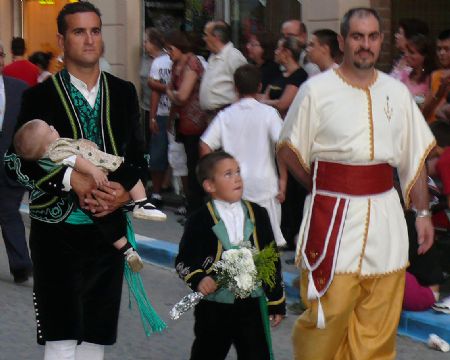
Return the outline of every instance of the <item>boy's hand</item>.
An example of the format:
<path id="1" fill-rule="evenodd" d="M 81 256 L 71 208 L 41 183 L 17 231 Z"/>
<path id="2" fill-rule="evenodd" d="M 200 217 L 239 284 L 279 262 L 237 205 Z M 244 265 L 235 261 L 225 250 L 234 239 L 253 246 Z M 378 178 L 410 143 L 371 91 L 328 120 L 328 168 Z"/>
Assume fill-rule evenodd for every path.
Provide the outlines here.
<path id="1" fill-rule="evenodd" d="M 281 322 L 284 318 L 285 316 L 280 314 L 276 314 L 274 315 L 270 315 L 269 318 L 272 327 L 277 327 Z"/>
<path id="2" fill-rule="evenodd" d="M 217 285 L 213 278 L 209 276 L 207 276 L 201 280 L 198 286 L 197 291 L 201 292 L 204 296 L 205 296 L 214 292 L 217 290 Z"/>

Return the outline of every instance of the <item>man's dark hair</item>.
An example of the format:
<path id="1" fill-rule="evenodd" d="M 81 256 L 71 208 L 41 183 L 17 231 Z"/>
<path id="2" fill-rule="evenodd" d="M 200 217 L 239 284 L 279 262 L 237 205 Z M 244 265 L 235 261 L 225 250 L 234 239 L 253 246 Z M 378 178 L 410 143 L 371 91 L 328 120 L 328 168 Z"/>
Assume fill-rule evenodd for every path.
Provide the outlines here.
<path id="1" fill-rule="evenodd" d="M 349 32 L 350 26 L 350 20 L 355 16 L 361 18 L 370 16 L 374 16 L 377 20 L 379 25 L 380 34 L 382 32 L 380 19 L 379 15 L 377 11 L 371 8 L 363 7 L 356 7 L 358 8 L 353 8 L 348 11 L 344 15 L 340 25 L 340 32 L 343 38 L 346 38 Z"/>
<path id="2" fill-rule="evenodd" d="M 240 95 L 250 95 L 255 94 L 259 92 L 259 85 L 261 82 L 261 72 L 259 68 L 252 64 L 245 64 L 236 69 L 234 76 L 234 81 L 236 88 Z"/>
<path id="3" fill-rule="evenodd" d="M 26 48 L 25 45 L 25 41 L 23 38 L 19 37 L 13 37 L 13 38 L 11 42 L 11 51 L 13 56 L 23 56 L 25 52 Z"/>
<path id="4" fill-rule="evenodd" d="M 450 39 L 450 29 L 446 29 L 446 30 L 441 31 L 439 34 L 437 39 L 441 41 L 444 41 Z"/>
<path id="5" fill-rule="evenodd" d="M 166 40 L 166 46 L 171 45 L 175 47 L 180 50 L 183 54 L 185 54 L 191 51 L 191 45 L 186 34 L 178 30 L 177 30 L 168 34 L 165 40 Z"/>
<path id="6" fill-rule="evenodd" d="M 154 28 L 148 28 L 145 30 L 146 36 L 148 41 L 161 50 L 164 48 L 165 44 L 165 40 L 163 35 L 158 29 Z"/>
<path id="7" fill-rule="evenodd" d="M 214 178 L 215 170 L 217 163 L 223 160 L 228 159 L 234 159 L 234 157 L 228 153 L 224 151 L 215 151 L 206 155 L 200 159 L 197 165 L 196 171 L 197 179 L 201 185 L 206 180 L 211 180 Z"/>
<path id="8" fill-rule="evenodd" d="M 320 44 L 322 45 L 326 45 L 329 47 L 330 51 L 330 56 L 334 59 L 336 60 L 340 58 L 342 54 L 341 53 L 339 46 L 338 39 L 338 34 L 334 31 L 330 29 L 320 29 L 313 32 L 313 33 L 317 38 Z"/>
<path id="9" fill-rule="evenodd" d="M 304 22 L 297 19 L 288 19 L 290 20 L 286 20 L 283 24 L 287 22 L 293 22 L 291 21 L 299 22 L 300 30 L 300 34 L 307 33 L 307 28 Z"/>
<path id="10" fill-rule="evenodd" d="M 231 29 L 229 25 L 224 21 L 223 20 L 213 21 L 213 27 L 212 25 L 211 33 L 219 39 L 223 44 L 227 44 L 231 39 Z"/>
<path id="11" fill-rule="evenodd" d="M 415 18 L 404 18 L 399 21 L 399 26 L 403 29 L 405 36 L 406 39 L 409 39 L 415 35 L 419 34 L 428 35 L 429 33 L 429 27 L 427 23 L 419 19 Z"/>
<path id="12" fill-rule="evenodd" d="M 91 3 L 86 1 L 81 2 L 69 3 L 64 6 L 59 13 L 57 17 L 57 23 L 58 33 L 64 36 L 67 30 L 67 23 L 65 17 L 68 15 L 79 13 L 94 12 L 100 19 L 100 24 L 102 24 L 101 19 L 101 15 L 100 10 Z"/>

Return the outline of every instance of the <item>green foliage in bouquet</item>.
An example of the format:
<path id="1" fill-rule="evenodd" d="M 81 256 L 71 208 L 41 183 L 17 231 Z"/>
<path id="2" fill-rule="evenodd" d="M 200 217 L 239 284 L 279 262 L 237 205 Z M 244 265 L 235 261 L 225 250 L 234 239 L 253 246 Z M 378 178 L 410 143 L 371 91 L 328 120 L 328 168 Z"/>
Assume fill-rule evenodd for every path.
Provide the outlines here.
<path id="1" fill-rule="evenodd" d="M 279 255 L 276 250 L 275 244 L 273 241 L 271 244 L 263 249 L 259 253 L 254 254 L 253 259 L 256 267 L 257 273 L 257 279 L 263 283 L 268 285 L 272 289 L 275 285 L 276 266 L 275 264 L 279 259 Z"/>

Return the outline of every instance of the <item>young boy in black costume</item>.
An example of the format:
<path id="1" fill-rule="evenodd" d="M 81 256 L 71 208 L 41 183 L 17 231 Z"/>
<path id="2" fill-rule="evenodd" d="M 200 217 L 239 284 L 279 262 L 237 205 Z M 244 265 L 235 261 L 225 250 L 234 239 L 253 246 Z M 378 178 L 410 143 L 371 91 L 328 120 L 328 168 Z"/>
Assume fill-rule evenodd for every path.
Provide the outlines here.
<path id="1" fill-rule="evenodd" d="M 209 359 L 214 360 L 225 359 L 232 344 L 235 346 L 239 359 L 252 360 L 271 360 L 271 348 L 269 319 L 275 327 L 281 322 L 285 313 L 285 302 L 284 287 L 282 282 L 280 261 L 276 261 L 276 283 L 272 289 L 264 286 L 246 299 L 237 299 L 227 288 L 218 288 L 214 277 L 213 264 L 221 259 L 223 251 L 240 247 L 243 241 L 250 241 L 259 251 L 274 242 L 274 238 L 269 218 L 266 210 L 256 204 L 241 200 L 243 189 L 238 162 L 229 154 L 221 151 L 210 153 L 201 159 L 197 168 L 197 176 L 205 191 L 211 196 L 212 200 L 190 216 L 186 224 L 176 260 L 176 268 L 179 275 L 193 290 L 201 292 L 206 297 L 195 307 L 195 324 L 194 328 L 195 338 L 191 353 L 191 360 Z"/>

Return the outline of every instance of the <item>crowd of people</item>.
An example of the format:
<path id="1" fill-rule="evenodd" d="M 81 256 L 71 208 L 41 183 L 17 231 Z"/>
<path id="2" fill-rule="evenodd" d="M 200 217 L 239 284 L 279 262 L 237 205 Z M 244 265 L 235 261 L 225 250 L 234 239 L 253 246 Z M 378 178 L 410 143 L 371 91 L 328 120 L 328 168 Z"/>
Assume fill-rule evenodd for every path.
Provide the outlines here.
<path id="1" fill-rule="evenodd" d="M 276 251 L 295 250 L 295 261 L 300 269 L 301 297 L 306 307 L 293 328 L 294 359 L 394 359 L 396 332 L 401 309 L 422 310 L 428 308 L 450 313 L 450 299 L 439 300 L 439 287 L 446 277 L 434 241 L 434 229 L 431 217 L 428 174 L 443 185 L 441 191 L 450 204 L 450 107 L 450 29 L 442 30 L 434 40 L 426 23 L 418 19 L 401 19 L 395 38 L 399 53 L 389 75 L 375 69 L 384 37 L 378 13 L 370 8 L 351 8 L 343 17 L 339 34 L 330 29 L 316 29 L 309 39 L 305 23 L 292 18 L 281 25 L 279 36 L 265 32 L 250 33 L 242 53 L 231 41 L 230 25 L 219 19 L 205 23 L 202 46 L 194 36 L 177 30 L 164 34 L 154 27 L 145 30 L 140 76 L 142 88 L 140 103 L 133 85 L 100 68 L 104 49 L 100 11 L 88 1 L 65 5 L 58 16 L 58 42 L 64 54 L 64 69 L 53 75 L 49 72 L 50 53 L 36 52 L 26 60 L 24 39 L 14 38 L 11 44 L 13 63 L 4 67 L 4 46 L 0 45 L 0 91 L 1 149 L 0 192 L 10 199 L 0 207 L 0 220 L 14 281 L 21 283 L 33 273 L 38 343 L 45 344 L 45 359 L 103 359 L 104 346 L 115 343 L 124 266 L 138 273 L 143 263 L 127 237 L 132 228 L 124 210 L 132 210 L 136 217 L 164 221 L 163 192 L 177 176 L 186 204 L 177 210 L 185 226 L 175 266 L 179 275 L 192 289 L 206 296 L 195 309 L 195 338 L 190 359 L 224 359 L 233 343 L 241 359 L 272 359 L 270 336 L 265 320 L 278 327 L 287 311 L 280 262 L 276 265 L 273 287 L 264 286 L 244 300 L 218 287 L 213 268 L 225 250 L 242 248 L 247 240 L 258 250 L 275 243 Z M 18 183 L 30 191 L 30 259 L 18 208 L 24 192 Z M 197 51 L 204 46 L 210 54 L 207 60 Z M 146 194 L 147 172 L 152 182 Z"/>

